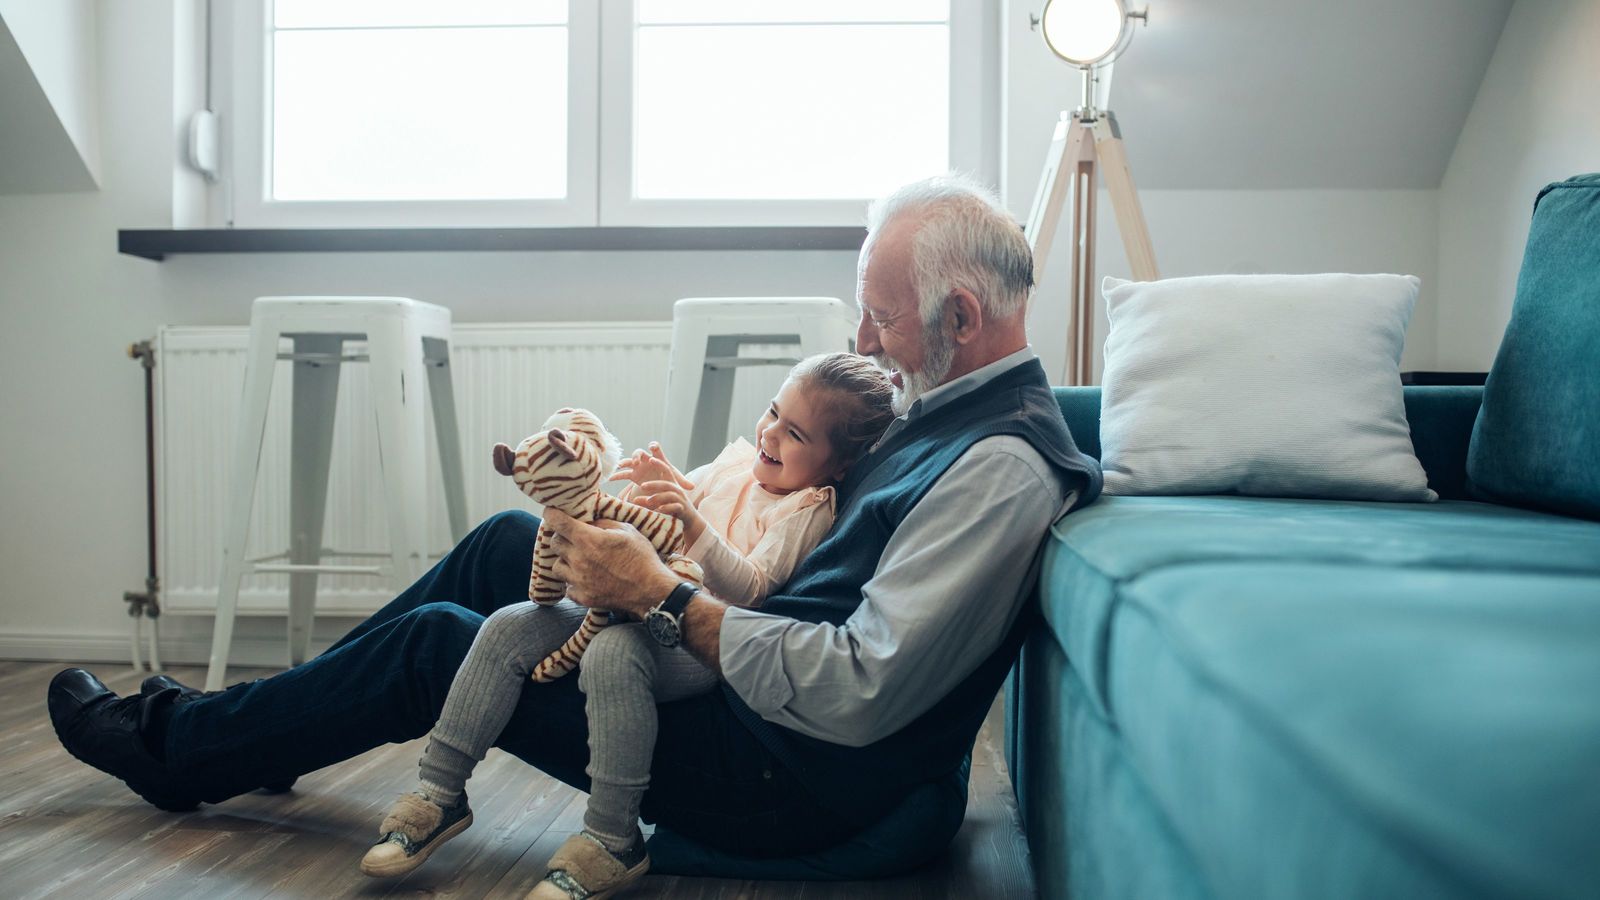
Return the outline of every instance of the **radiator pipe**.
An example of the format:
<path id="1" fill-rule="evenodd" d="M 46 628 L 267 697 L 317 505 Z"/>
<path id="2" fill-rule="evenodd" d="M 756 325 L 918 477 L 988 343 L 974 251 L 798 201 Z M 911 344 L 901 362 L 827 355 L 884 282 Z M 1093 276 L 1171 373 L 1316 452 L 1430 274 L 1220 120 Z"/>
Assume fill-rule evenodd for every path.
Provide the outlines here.
<path id="1" fill-rule="evenodd" d="M 147 524 L 147 573 L 144 592 L 125 591 L 122 598 L 129 606 L 128 611 L 133 620 L 131 651 L 131 662 L 136 672 L 144 669 L 139 645 L 143 630 L 143 620 L 151 619 L 149 638 L 150 671 L 160 671 L 162 667 L 159 656 L 159 581 L 157 576 L 155 438 L 153 370 L 155 365 L 155 353 L 152 341 L 142 341 L 128 346 L 128 356 L 140 362 L 144 374 Z"/>

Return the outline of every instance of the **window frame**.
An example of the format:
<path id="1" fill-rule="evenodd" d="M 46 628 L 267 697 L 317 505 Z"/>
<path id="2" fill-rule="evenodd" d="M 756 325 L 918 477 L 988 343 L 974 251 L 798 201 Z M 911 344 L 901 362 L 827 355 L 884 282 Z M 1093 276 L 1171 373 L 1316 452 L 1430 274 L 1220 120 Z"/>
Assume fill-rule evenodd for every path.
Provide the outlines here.
<path id="1" fill-rule="evenodd" d="M 602 79 L 600 108 L 601 158 L 599 221 L 610 226 L 827 226 L 861 224 L 864 206 L 871 198 L 814 200 L 640 199 L 633 197 L 634 45 L 635 0 L 601 0 Z M 980 131 L 987 124 L 983 120 L 983 68 L 993 54 L 985 54 L 984 4 L 965 0 L 950 0 L 949 36 L 949 168 L 986 175 Z"/>
<path id="2" fill-rule="evenodd" d="M 633 33 L 636 0 L 570 0 L 568 10 L 568 191 L 565 199 L 537 200 L 384 201 L 279 201 L 266 197 L 271 147 L 271 59 L 269 49 L 272 0 L 239 0 L 215 6 L 215 40 L 228 50 L 215 56 L 233 61 L 214 72 L 224 142 L 222 181 L 212 190 L 211 220 L 228 227 L 273 228 L 410 227 L 622 227 L 859 226 L 867 198 L 826 200 L 641 200 L 632 197 Z M 950 0 L 949 166 L 991 181 L 997 173 L 998 141 L 984 138 L 998 129 L 998 30 L 988 3 Z"/>
<path id="3" fill-rule="evenodd" d="M 270 177 L 272 60 L 270 53 L 272 0 L 240 0 L 216 6 L 218 12 L 233 19 L 217 32 L 230 36 L 232 60 L 227 131 L 230 147 L 224 213 L 226 224 L 244 227 L 310 227 L 595 226 L 597 172 L 598 14 L 594 4 L 580 0 L 569 1 L 567 194 L 566 198 L 505 200 L 285 201 L 272 199 L 266 194 Z"/>

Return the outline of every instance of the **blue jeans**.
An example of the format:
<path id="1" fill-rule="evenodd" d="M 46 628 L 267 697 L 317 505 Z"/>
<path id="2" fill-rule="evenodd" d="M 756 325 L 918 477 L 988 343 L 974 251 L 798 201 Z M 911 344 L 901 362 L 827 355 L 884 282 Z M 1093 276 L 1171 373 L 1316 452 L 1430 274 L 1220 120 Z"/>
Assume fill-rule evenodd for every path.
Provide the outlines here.
<path id="1" fill-rule="evenodd" d="M 528 577 L 539 520 L 523 511 L 501 513 L 483 522 L 421 579 L 319 656 L 286 672 L 174 707 L 166 739 L 167 767 L 211 803 L 347 759 L 385 743 L 409 741 L 427 734 L 437 720 L 453 678 L 483 621 L 499 607 L 526 601 Z M 756 856 L 793 854 L 830 846 L 849 836 L 849 830 L 814 802 L 795 777 L 734 717 L 720 689 L 686 700 L 662 705 L 650 783 L 641 810 L 644 818 L 730 852 Z M 512 719 L 494 744 L 565 783 L 587 791 L 588 728 L 576 676 L 545 684 L 527 683 Z"/>

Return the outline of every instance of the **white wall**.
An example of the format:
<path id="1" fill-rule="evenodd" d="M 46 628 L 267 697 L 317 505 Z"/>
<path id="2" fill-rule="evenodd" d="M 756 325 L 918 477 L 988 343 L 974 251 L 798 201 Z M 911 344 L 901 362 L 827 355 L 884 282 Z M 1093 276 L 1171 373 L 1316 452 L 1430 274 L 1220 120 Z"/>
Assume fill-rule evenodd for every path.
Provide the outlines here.
<path id="1" fill-rule="evenodd" d="M 1576 174 L 1600 171 L 1600 4 L 1594 0 L 1520 0 L 1514 6 L 1443 179 L 1440 191 L 1440 295 L 1446 299 L 1438 320 L 1437 356 L 1441 368 L 1484 370 L 1491 364 L 1509 316 L 1535 194 L 1544 185 Z"/>
<path id="2" fill-rule="evenodd" d="M 1407 334 L 1401 370 L 1434 368 L 1438 213 L 1436 191 L 1343 191 L 1291 190 L 1269 191 L 1172 191 L 1141 191 L 1141 200 L 1162 277 L 1225 273 L 1389 272 L 1418 275 L 1424 284 Z M 1069 281 L 1069 240 L 1060 233 L 1030 314 L 1030 333 L 1051 377 L 1059 379 L 1064 369 Z M 1096 205 L 1100 223 L 1096 256 L 1096 280 L 1108 275 L 1132 278 L 1112 214 L 1109 197 L 1102 191 Z M 1097 299 L 1098 318 L 1096 371 L 1101 370 L 1099 351 L 1107 331 L 1102 300 Z M 1020 195 L 1008 192 L 1008 203 L 1019 216 L 1025 216 L 1031 190 Z"/>
<path id="3" fill-rule="evenodd" d="M 1437 268 L 1437 192 L 1432 190 L 1139 190 L 1160 272 L 1164 277 L 1231 272 L 1389 272 L 1418 275 L 1423 284 L 1402 360 L 1403 370 L 1433 367 Z M 1059 112 L 1079 105 L 1079 82 L 1076 72 L 1049 55 L 1023 13 L 1037 4 L 1011 0 L 1003 19 L 1006 35 L 1002 195 L 1014 214 L 1026 220 Z M 1053 378 L 1064 371 L 1067 321 L 1070 211 L 1064 215 L 1030 318 L 1033 341 Z M 1106 275 L 1131 276 L 1108 195 L 1102 189 L 1097 204 L 1096 280 Z M 1250 132 L 1229 123 L 1229 100 L 1223 98 L 1207 130 L 1192 135 L 1194 145 L 1232 144 L 1241 153 L 1261 153 Z M 1138 185 L 1137 151 L 1142 134 L 1161 133 L 1159 125 L 1122 117 L 1119 122 Z M 1303 130 L 1312 124 L 1285 119 L 1271 124 L 1274 129 Z M 1096 346 L 1105 335 L 1103 303 L 1097 300 L 1101 314 Z M 1128 54 L 1139 52 L 1144 35 L 1137 36 Z M 1118 86 L 1114 81 L 1110 106 L 1117 109 Z M 1206 183 L 1205 173 L 1195 173 L 1191 183 Z M 1163 147 L 1160 158 L 1170 158 L 1171 149 Z"/>
<path id="4" fill-rule="evenodd" d="M 667 320 L 672 301 L 681 296 L 782 294 L 849 296 L 855 284 L 853 252 L 290 254 L 170 257 L 160 264 L 115 253 L 117 228 L 172 226 L 175 205 L 194 204 L 193 177 L 176 164 L 183 113 L 174 97 L 194 98 L 193 60 L 176 59 L 175 41 L 194 25 L 192 2 L 118 0 L 98 6 L 104 43 L 98 81 L 104 150 L 99 192 L 0 197 L 0 426 L 5 448 L 0 454 L 0 657 L 126 659 L 128 625 L 121 593 L 142 588 L 145 573 L 143 399 L 140 368 L 125 356 L 126 345 L 152 336 L 160 324 L 245 324 L 251 299 L 264 294 L 395 293 L 447 305 L 458 321 Z M 274 663 L 282 660 L 282 621 L 246 619 L 240 622 L 236 661 Z M 204 661 L 210 620 L 168 616 L 162 623 L 168 660 Z M 319 622 L 324 640 L 349 623 Z"/>

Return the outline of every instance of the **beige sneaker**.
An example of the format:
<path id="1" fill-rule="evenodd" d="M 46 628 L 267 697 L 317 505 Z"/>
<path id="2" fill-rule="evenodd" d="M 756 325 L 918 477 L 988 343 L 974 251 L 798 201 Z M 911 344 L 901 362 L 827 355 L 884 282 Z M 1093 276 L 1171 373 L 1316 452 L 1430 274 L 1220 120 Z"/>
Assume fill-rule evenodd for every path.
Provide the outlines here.
<path id="1" fill-rule="evenodd" d="M 548 863 L 546 876 L 527 896 L 526 900 L 603 900 L 636 883 L 648 872 L 650 862 L 647 854 L 632 868 L 627 867 L 598 840 L 584 831 L 567 838 Z"/>
<path id="2" fill-rule="evenodd" d="M 466 829 L 472 822 L 473 817 L 465 793 L 453 807 L 441 807 L 420 793 L 412 793 L 399 796 L 379 827 L 380 840 L 365 855 L 361 862 L 361 871 L 371 877 L 390 877 L 405 874 L 417 868 L 443 843 Z"/>

